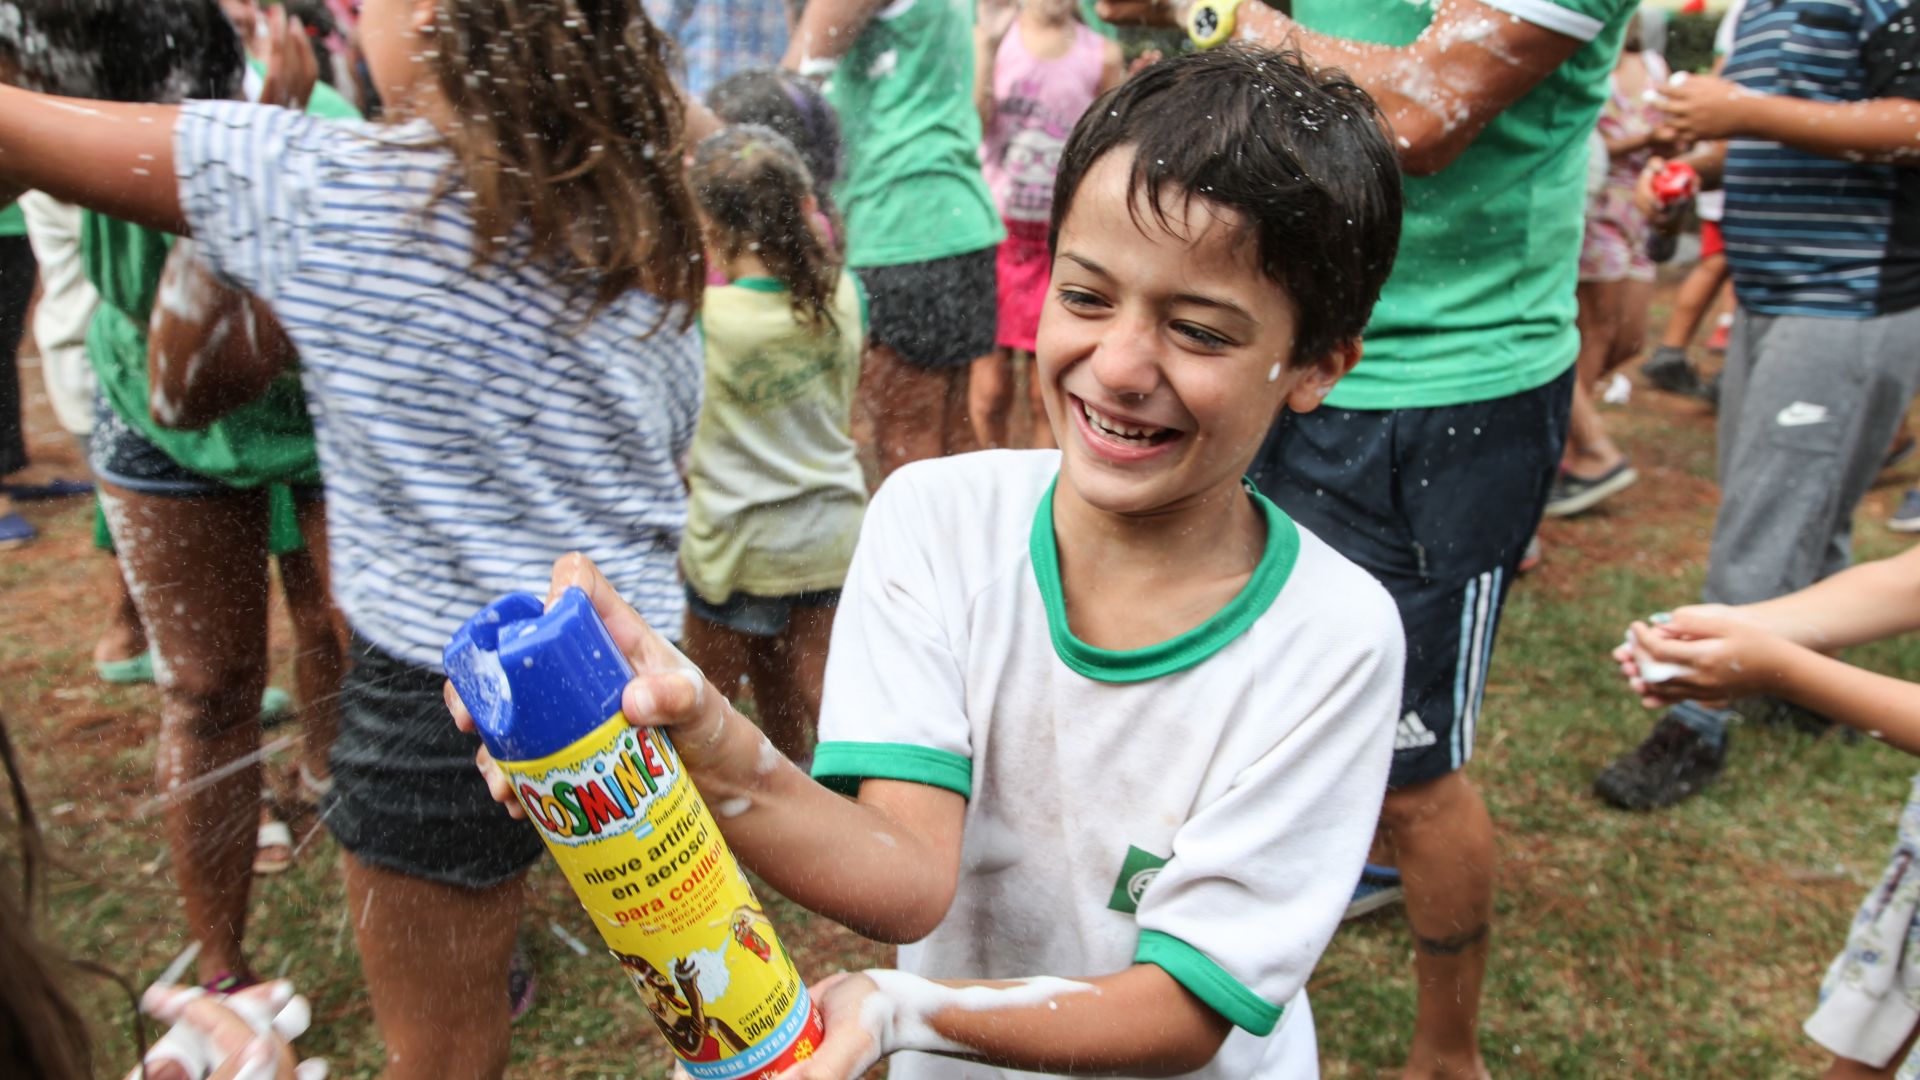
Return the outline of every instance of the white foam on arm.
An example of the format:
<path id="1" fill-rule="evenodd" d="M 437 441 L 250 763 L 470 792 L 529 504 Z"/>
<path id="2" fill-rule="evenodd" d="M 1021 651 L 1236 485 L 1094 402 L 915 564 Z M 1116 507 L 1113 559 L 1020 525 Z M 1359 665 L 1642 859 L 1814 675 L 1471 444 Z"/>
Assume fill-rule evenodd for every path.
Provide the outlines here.
<path id="1" fill-rule="evenodd" d="M 1049 976 L 1020 979 L 1003 986 L 949 986 L 906 972 L 882 969 L 864 972 L 879 989 L 861 1005 L 860 1024 L 874 1040 L 879 1057 L 906 1050 L 953 1054 L 973 1054 L 979 1051 L 941 1035 L 932 1025 L 936 1016 L 945 1011 L 990 1011 L 1051 1005 L 1062 995 L 1085 992 L 1099 993 L 1099 988 L 1089 983 Z"/>

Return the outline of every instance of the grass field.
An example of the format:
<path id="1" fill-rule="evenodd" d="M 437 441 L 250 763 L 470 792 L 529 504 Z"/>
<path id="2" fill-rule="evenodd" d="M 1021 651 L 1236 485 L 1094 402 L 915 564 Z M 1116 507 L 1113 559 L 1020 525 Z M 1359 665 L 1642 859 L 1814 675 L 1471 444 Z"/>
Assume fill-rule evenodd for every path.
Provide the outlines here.
<path id="1" fill-rule="evenodd" d="M 1630 408 L 1608 414 L 1645 475 L 1641 484 L 1590 518 L 1547 526 L 1548 564 L 1518 586 L 1501 634 L 1473 768 L 1501 830 L 1498 908 L 1482 1041 L 1496 1076 L 1788 1077 L 1810 1075 L 1824 1058 L 1797 1030 L 1862 891 L 1878 875 L 1913 765 L 1886 747 L 1739 728 L 1727 775 L 1708 795 L 1671 811 L 1634 817 L 1603 808 L 1588 793 L 1593 772 L 1642 735 L 1650 718 L 1622 692 L 1605 654 L 1629 619 L 1695 597 L 1713 508 L 1711 420 L 1701 408 L 1642 391 Z M 151 688 L 109 689 L 91 678 L 88 653 L 104 604 L 106 566 L 87 549 L 89 506 L 75 502 L 32 511 L 44 539 L 0 560 L 0 710 L 24 751 L 30 788 L 61 861 L 41 931 L 75 955 L 103 962 L 137 980 L 151 979 L 184 945 L 157 820 L 133 813 L 148 798 L 155 697 Z M 555 872 L 536 871 L 525 934 L 540 975 L 539 1001 L 516 1031 L 513 1076 L 554 1077 L 659 1076 L 667 1058 L 640 1005 L 597 948 L 578 956 L 561 934 L 593 943 L 592 931 Z M 302 1049 L 332 1059 L 336 1076 L 368 1075 L 380 1060 L 329 839 L 307 819 L 293 824 L 305 842 L 294 871 L 257 887 L 251 934 L 260 971 L 293 976 L 316 1005 L 316 1030 Z M 1342 929 L 1311 985 L 1328 1076 L 1373 1078 L 1399 1063 L 1412 1011 L 1409 942 L 1398 913 L 1390 912 Z M 779 902 L 775 914 L 809 974 L 885 962 L 885 950 Z M 75 980 L 110 1067 L 129 1059 L 125 1001 L 101 983 Z M 1897 485 L 1872 494 L 1856 531 L 1863 556 L 1885 556 L 1901 547 L 1880 525 Z M 1860 649 L 1857 660 L 1891 673 L 1920 673 L 1920 643 Z M 34 414 L 36 449 L 50 461 L 68 453 L 41 410 Z M 275 623 L 280 685 L 287 685 L 285 620 Z"/>

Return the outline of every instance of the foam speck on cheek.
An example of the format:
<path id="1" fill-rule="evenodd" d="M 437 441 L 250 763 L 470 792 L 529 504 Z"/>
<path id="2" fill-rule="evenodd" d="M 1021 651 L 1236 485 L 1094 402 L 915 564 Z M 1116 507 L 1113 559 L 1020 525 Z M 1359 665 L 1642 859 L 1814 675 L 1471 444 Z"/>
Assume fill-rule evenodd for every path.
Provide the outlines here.
<path id="1" fill-rule="evenodd" d="M 1266 382 L 1271 383 L 1276 382 L 1280 376 L 1282 370 L 1282 366 L 1279 362 L 1275 362 L 1270 368 L 1267 377 Z"/>

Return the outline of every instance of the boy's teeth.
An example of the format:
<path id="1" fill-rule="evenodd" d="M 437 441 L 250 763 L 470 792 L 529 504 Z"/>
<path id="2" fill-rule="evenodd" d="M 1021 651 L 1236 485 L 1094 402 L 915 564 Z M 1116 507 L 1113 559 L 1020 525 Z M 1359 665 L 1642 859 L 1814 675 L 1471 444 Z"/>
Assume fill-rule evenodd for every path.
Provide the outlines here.
<path id="1" fill-rule="evenodd" d="M 1133 439 L 1144 439 L 1158 434 L 1162 429 L 1157 428 L 1149 429 L 1120 424 L 1107 420 L 1093 409 L 1090 405 L 1083 401 L 1083 411 L 1092 425 L 1104 433 L 1118 437 Z"/>

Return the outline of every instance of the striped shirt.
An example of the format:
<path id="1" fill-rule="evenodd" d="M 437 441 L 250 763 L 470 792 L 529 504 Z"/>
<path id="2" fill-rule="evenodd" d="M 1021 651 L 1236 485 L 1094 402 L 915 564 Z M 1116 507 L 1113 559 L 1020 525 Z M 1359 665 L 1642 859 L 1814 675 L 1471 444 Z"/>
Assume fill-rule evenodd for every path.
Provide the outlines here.
<path id="1" fill-rule="evenodd" d="M 714 87 L 733 75 L 747 70 L 778 67 L 787 49 L 789 37 L 786 6 L 783 0 L 645 0 L 644 6 L 650 20 L 675 43 L 673 58 L 676 79 L 691 98 L 704 100 Z"/>
<path id="2" fill-rule="evenodd" d="M 585 551 L 656 629 L 677 637 L 685 605 L 675 561 L 687 503 L 676 465 L 690 445 L 700 407 L 702 364 L 697 334 L 678 331 L 678 312 L 649 337 L 663 304 L 645 293 L 631 293 L 584 324 L 550 274 L 507 257 L 475 269 L 468 195 L 433 196 L 455 159 L 424 122 L 388 128 L 317 121 L 285 110 L 235 103 L 193 103 L 179 115 L 174 147 L 184 213 L 203 256 L 216 271 L 267 300 L 297 346 L 324 477 L 334 591 L 354 631 L 398 658 L 437 670 L 443 645 L 464 619 L 502 592 L 545 591 L 554 559 L 572 550 Z"/>
<path id="3" fill-rule="evenodd" d="M 1775 142 L 1738 138 L 1730 140 L 1725 175 L 1726 203 L 1722 228 L 1740 303 L 1758 313 L 1860 318 L 1899 312 L 1920 305 L 1920 170 L 1805 153 Z M 1749 0 L 1740 16 L 1725 77 L 1752 91 L 1824 102 L 1852 102 L 1895 97 L 1920 98 L 1920 0 Z"/>

